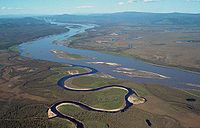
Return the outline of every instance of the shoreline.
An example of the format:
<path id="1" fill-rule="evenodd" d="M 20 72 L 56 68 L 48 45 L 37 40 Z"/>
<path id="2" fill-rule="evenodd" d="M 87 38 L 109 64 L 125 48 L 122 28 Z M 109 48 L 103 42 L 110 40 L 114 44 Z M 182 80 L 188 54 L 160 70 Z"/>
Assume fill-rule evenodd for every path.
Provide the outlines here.
<path id="1" fill-rule="evenodd" d="M 53 49 L 49 51 L 56 56 L 58 58 L 64 59 L 75 60 L 82 60 L 86 59 L 86 58 L 82 56 L 77 54 L 73 54 L 65 52 L 66 51 L 56 50 Z"/>
<path id="2" fill-rule="evenodd" d="M 48 38 L 49 37 L 58 35 L 63 34 L 69 31 L 69 29 L 66 29 L 65 31 L 57 33 L 53 33 L 45 36 L 40 36 L 36 38 L 30 39 L 32 40 L 25 41 L 15 44 L 14 44 L 9 47 L 4 49 L 0 49 L 1 50 L 7 50 L 18 53 L 18 52 L 15 51 L 10 49 L 12 47 L 17 47 L 18 51 L 19 49 L 20 51 L 19 46 L 25 43 L 29 43 L 35 41 L 45 38 Z"/>
<path id="3" fill-rule="evenodd" d="M 70 45 L 67 45 L 67 46 L 63 44 L 64 47 L 75 48 L 75 49 L 88 50 L 99 52 L 106 54 L 114 55 L 118 55 L 122 57 L 125 57 L 135 59 L 140 61 L 144 61 L 142 62 L 146 63 L 160 67 L 169 68 L 167 67 L 172 68 L 174 68 L 184 71 L 193 73 L 198 74 L 200 74 L 200 69 L 196 68 L 188 67 L 177 65 L 172 65 L 163 63 L 159 63 L 149 60 L 142 58 L 138 56 L 124 54 L 122 53 L 112 52 L 106 51 L 99 49 L 94 49 L 88 48 L 78 47 L 80 46 L 76 47 L 72 47 L 74 46 L 69 44 Z"/>
<path id="4" fill-rule="evenodd" d="M 123 108 L 123 106 L 119 108 L 116 108 L 116 109 L 101 109 L 101 108 L 97 108 L 82 103 L 81 104 L 85 105 L 93 109 L 99 111 L 115 112 L 115 111 L 120 111 Z M 65 106 L 65 105 L 71 105 L 82 109 L 80 106 L 72 103 L 61 103 L 61 104 L 59 104 L 58 106 L 56 106 L 57 111 L 59 111 L 60 112 L 59 107 L 61 107 L 61 106 Z M 80 102 L 79 102 L 80 103 Z"/>
<path id="5" fill-rule="evenodd" d="M 160 73 L 151 72 L 143 70 L 140 70 L 128 68 L 119 67 L 121 68 L 116 68 L 116 69 L 112 71 L 116 72 L 121 73 L 125 75 L 127 75 L 131 77 L 147 78 L 158 79 L 167 79 L 171 78 L 164 75 L 158 74 Z"/>
<path id="6" fill-rule="evenodd" d="M 135 94 L 130 95 L 127 100 L 134 105 L 137 105 L 142 104 L 146 102 L 146 99 L 139 96 L 138 95 L 136 91 L 135 90 Z M 124 101 L 124 103 L 125 105 L 121 106 L 120 108 L 112 109 L 103 109 L 97 108 L 87 105 L 88 106 L 93 109 L 95 110 L 102 111 L 112 112 L 119 111 L 123 109 L 126 104 Z M 68 86 L 65 84 L 64 87 L 67 88 L 71 90 L 80 91 L 80 90 L 87 91 L 94 89 L 97 89 L 95 88 L 75 88 Z M 119 87 L 113 86 L 115 87 L 111 87 L 100 89 L 102 90 L 98 90 L 96 91 L 101 91 L 111 89 L 117 89 L 126 90 L 124 91 L 129 92 L 129 90 L 125 88 L 121 87 Z M 139 102 L 141 103 L 136 102 L 133 100 L 131 99 L 135 98 L 136 100 L 136 96 L 138 98 L 142 98 L 144 102 Z M 73 103 L 68 103 L 70 104 L 81 108 L 80 106 L 72 104 Z M 67 80 L 72 79 L 74 78 L 70 78 Z M 101 88 L 100 86 L 99 88 Z M 63 104 L 65 104 L 64 102 Z M 68 104 L 67 102 L 66 104 Z M 81 104 L 83 104 L 82 102 Z"/>

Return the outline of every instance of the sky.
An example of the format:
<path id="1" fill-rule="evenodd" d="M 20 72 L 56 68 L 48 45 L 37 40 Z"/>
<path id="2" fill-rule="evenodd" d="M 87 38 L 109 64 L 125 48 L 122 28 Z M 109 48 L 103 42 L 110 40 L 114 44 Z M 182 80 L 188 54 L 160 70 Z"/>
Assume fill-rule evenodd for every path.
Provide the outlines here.
<path id="1" fill-rule="evenodd" d="M 49 14 L 82 14 L 103 13 L 109 13 L 118 12 L 131 11 L 144 12 L 165 13 L 172 12 L 193 13 L 200 13 L 200 0 L 0 0 L 0 15 L 21 14 L 34 14 L 38 15 Z"/>

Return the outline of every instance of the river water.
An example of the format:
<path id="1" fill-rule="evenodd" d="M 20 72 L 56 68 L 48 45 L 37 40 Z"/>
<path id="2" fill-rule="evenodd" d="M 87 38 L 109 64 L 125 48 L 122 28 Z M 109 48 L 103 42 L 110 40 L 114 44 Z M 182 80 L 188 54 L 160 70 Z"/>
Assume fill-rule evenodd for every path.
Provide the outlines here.
<path id="1" fill-rule="evenodd" d="M 62 34 L 50 36 L 42 38 L 40 38 L 36 40 L 24 43 L 22 43 L 19 47 L 22 56 L 29 57 L 35 59 L 52 61 L 54 62 L 67 63 L 79 65 L 88 66 L 96 69 L 101 72 L 106 73 L 113 76 L 114 77 L 122 79 L 132 80 L 140 83 L 157 84 L 165 85 L 178 88 L 191 89 L 200 90 L 200 74 L 187 71 L 172 67 L 169 67 L 159 66 L 152 64 L 144 62 L 144 61 L 132 58 L 116 55 L 107 54 L 100 52 L 89 50 L 84 50 L 72 48 L 60 45 L 53 43 L 53 41 L 57 40 L 61 40 L 72 37 L 73 36 L 77 34 L 85 32 L 85 30 L 90 29 L 95 27 L 95 25 L 87 24 L 83 25 L 75 24 L 57 24 L 60 25 L 64 25 L 62 26 L 71 29 L 67 32 Z M 89 64 L 86 62 L 92 62 L 94 61 L 109 62 L 121 64 L 120 68 L 121 67 L 128 68 L 133 68 L 138 70 L 142 70 L 157 73 L 168 77 L 170 78 L 164 79 L 147 78 L 135 77 L 130 77 L 126 75 L 118 73 L 113 71 L 116 67 L 101 65 Z M 56 57 L 55 55 L 50 52 L 52 50 L 60 50 L 64 51 L 68 53 L 77 54 L 87 57 L 89 59 L 81 60 L 69 60 Z M 73 27 L 73 25 L 78 25 L 81 27 Z"/>

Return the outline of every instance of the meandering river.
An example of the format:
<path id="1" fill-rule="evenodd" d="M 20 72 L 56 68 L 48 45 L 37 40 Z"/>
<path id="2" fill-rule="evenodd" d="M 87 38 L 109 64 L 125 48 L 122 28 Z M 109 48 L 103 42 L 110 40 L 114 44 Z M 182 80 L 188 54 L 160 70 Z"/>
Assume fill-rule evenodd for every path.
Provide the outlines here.
<path id="1" fill-rule="evenodd" d="M 193 89 L 200 90 L 200 74 L 187 71 L 172 67 L 160 66 L 144 62 L 144 61 L 132 58 L 116 55 L 107 54 L 95 51 L 89 50 L 84 50 L 72 48 L 60 45 L 53 43 L 53 41 L 58 40 L 63 40 L 65 39 L 84 32 L 88 29 L 94 28 L 95 26 L 96 25 L 86 24 L 57 24 L 59 25 L 63 25 L 63 27 L 65 27 L 69 28 L 69 31 L 65 33 L 57 35 L 50 36 L 42 38 L 40 38 L 36 40 L 24 43 L 22 43 L 19 47 L 22 56 L 30 57 L 34 59 L 53 61 L 54 62 L 67 63 L 79 65 L 86 66 L 96 69 L 101 72 L 105 73 L 117 78 L 131 80 L 141 83 L 161 84 L 173 87 L 180 88 Z M 116 67 L 101 65 L 96 65 L 88 63 L 86 62 L 93 62 L 91 61 L 108 62 L 116 63 L 121 65 L 121 67 L 147 71 L 157 73 L 170 78 L 166 79 L 144 78 L 138 77 L 130 77 L 126 75 L 118 73 L 113 71 Z M 74 54 L 78 54 L 86 57 L 90 59 L 82 60 L 70 60 L 59 58 L 58 58 L 53 54 L 50 52 L 52 49 L 66 51 L 66 52 Z M 73 27 L 73 25 L 77 25 L 81 27 Z M 95 60 L 94 60 L 90 58 L 95 58 Z"/>
<path id="2" fill-rule="evenodd" d="M 86 72 L 86 73 L 71 75 L 65 76 L 58 81 L 57 84 L 62 88 L 66 90 L 78 92 L 93 92 L 103 90 L 109 88 L 118 88 L 123 89 L 127 91 L 127 94 L 124 96 L 125 104 L 122 108 L 117 109 L 109 110 L 98 108 L 93 108 L 93 107 L 80 102 L 72 101 L 63 101 L 53 104 L 50 109 L 56 116 L 57 117 L 61 118 L 66 119 L 75 124 L 77 128 L 84 128 L 84 124 L 80 121 L 74 118 L 64 114 L 63 113 L 59 111 L 59 106 L 62 105 L 60 106 L 67 104 L 77 106 L 85 110 L 99 112 L 111 113 L 124 112 L 134 104 L 130 101 L 129 100 L 129 96 L 130 98 L 133 94 L 134 95 L 138 97 L 139 97 L 137 93 L 132 89 L 124 86 L 122 85 L 112 85 L 104 86 L 92 89 L 86 89 L 88 90 L 82 89 L 74 89 L 70 88 L 65 85 L 65 81 L 66 81 L 71 78 L 83 76 L 90 75 L 94 74 L 98 72 L 96 69 L 89 67 L 78 65 L 71 65 L 74 67 L 80 67 L 89 69 L 91 71 Z"/>

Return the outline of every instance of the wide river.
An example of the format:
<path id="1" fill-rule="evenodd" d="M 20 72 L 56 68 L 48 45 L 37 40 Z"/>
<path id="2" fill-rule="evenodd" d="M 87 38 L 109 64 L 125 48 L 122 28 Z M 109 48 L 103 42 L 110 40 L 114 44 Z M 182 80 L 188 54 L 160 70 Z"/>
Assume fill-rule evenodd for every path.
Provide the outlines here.
<path id="1" fill-rule="evenodd" d="M 116 55 L 107 54 L 100 52 L 89 50 L 84 50 L 72 48 L 60 45 L 53 43 L 53 41 L 57 40 L 61 40 L 69 38 L 77 34 L 85 32 L 85 30 L 90 29 L 95 27 L 95 25 L 79 25 L 81 27 L 73 27 L 73 25 L 77 25 L 78 24 L 57 24 L 60 25 L 64 25 L 62 26 L 71 29 L 67 32 L 62 34 L 50 36 L 42 38 L 40 38 L 36 40 L 24 43 L 22 43 L 19 47 L 22 56 L 29 57 L 34 59 L 45 60 L 62 63 L 66 63 L 79 65 L 88 66 L 96 69 L 101 72 L 111 75 L 114 77 L 122 79 L 132 80 L 141 83 L 143 83 L 160 84 L 178 88 L 191 89 L 193 89 L 200 90 L 200 74 L 187 71 L 172 67 L 157 66 L 157 65 L 152 64 L 144 62 L 144 61 L 132 58 Z M 101 65 L 89 64 L 86 62 L 95 62 L 93 61 L 100 62 L 109 62 L 121 64 L 122 65 L 118 67 L 131 68 L 133 68 L 138 70 L 142 70 L 157 73 L 168 77 L 170 78 L 164 79 L 146 78 L 136 77 L 132 77 L 112 71 L 117 67 Z M 68 53 L 77 54 L 87 57 L 89 59 L 81 60 L 69 60 L 56 57 L 55 55 L 50 52 L 52 50 L 60 50 L 68 52 Z"/>

